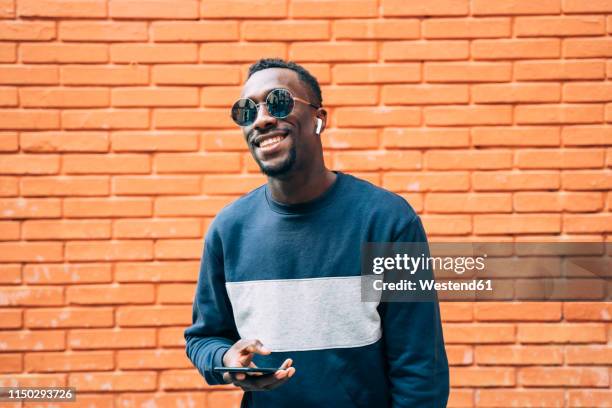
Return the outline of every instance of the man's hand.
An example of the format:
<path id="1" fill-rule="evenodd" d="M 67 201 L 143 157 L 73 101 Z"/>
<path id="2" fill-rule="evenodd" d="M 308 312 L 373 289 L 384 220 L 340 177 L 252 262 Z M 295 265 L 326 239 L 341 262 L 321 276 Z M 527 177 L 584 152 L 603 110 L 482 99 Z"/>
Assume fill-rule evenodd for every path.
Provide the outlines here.
<path id="1" fill-rule="evenodd" d="M 281 385 L 289 379 L 295 372 L 295 368 L 290 366 L 293 364 L 291 359 L 286 359 L 279 369 L 273 374 L 249 373 L 251 374 L 238 373 L 234 374 L 228 373 L 223 373 L 223 378 L 226 383 L 232 383 L 246 391 L 260 391 L 273 389 Z M 259 340 L 253 339 L 241 339 L 232 346 L 223 356 L 223 365 L 226 367 L 257 367 L 252 361 L 254 354 L 267 355 L 271 353 L 270 349 L 265 348 Z"/>

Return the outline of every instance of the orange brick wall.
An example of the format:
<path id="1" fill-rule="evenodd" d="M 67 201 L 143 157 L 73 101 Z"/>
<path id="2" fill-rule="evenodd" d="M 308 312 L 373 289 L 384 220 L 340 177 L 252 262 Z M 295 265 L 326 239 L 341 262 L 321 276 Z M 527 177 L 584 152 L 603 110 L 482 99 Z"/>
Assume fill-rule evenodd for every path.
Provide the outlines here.
<path id="1" fill-rule="evenodd" d="M 431 239 L 560 240 L 610 240 L 612 223 L 612 1 L 608 0 L 320 0 L 0 0 L 0 385 L 77 386 L 80 406 L 109 407 L 139 406 L 152 400 L 165 407 L 194 402 L 203 407 L 237 407 L 240 393 L 227 387 L 208 387 L 185 357 L 182 332 L 191 320 L 191 304 L 206 227 L 220 207 L 263 182 L 227 112 L 237 95 L 249 64 L 261 56 L 281 56 L 305 64 L 319 78 L 331 120 L 323 136 L 328 166 L 358 175 L 405 196 L 421 215 Z M 566 303 L 518 304 L 442 304 L 451 370 L 451 407 L 602 407 L 611 402 L 612 304 Z"/>

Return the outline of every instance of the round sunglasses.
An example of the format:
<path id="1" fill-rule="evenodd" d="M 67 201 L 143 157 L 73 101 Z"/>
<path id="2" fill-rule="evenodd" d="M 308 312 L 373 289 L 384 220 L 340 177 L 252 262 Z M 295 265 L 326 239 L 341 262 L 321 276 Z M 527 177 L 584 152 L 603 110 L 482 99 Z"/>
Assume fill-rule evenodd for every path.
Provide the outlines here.
<path id="1" fill-rule="evenodd" d="M 231 111 L 231 116 L 235 123 L 241 126 L 248 126 L 255 122 L 258 112 L 258 107 L 265 103 L 268 113 L 275 118 L 280 119 L 287 117 L 292 112 L 296 100 L 304 103 L 316 109 L 320 107 L 303 99 L 293 96 L 289 90 L 282 88 L 275 88 L 268 93 L 264 102 L 258 104 L 248 98 L 242 98 L 237 100 L 233 105 Z"/>

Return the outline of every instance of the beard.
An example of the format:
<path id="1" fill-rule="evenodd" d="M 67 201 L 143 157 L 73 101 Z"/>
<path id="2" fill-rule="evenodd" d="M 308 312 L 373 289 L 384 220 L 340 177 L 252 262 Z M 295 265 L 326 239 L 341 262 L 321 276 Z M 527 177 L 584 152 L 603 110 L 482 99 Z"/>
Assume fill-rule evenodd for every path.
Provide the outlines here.
<path id="1" fill-rule="evenodd" d="M 295 147 L 291 146 L 289 150 L 288 155 L 281 163 L 273 166 L 267 166 L 262 163 L 256 156 L 254 156 L 255 160 L 259 166 L 262 173 L 269 177 L 277 177 L 285 175 L 292 169 L 296 161 L 296 156 L 297 156 Z"/>

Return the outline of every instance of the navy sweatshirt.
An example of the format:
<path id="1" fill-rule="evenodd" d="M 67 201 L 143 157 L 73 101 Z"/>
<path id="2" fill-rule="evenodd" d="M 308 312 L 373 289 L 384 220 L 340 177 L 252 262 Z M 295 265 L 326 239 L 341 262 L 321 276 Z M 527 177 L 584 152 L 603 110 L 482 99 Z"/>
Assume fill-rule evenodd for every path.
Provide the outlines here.
<path id="1" fill-rule="evenodd" d="M 292 358 L 297 373 L 284 384 L 274 390 L 244 393 L 243 406 L 259 408 L 367 407 L 420 408 L 446 407 L 449 389 L 448 364 L 445 351 L 438 302 L 361 302 L 360 257 L 361 245 L 366 242 L 427 242 L 420 218 L 402 197 L 339 171 L 335 183 L 317 199 L 304 204 L 288 205 L 273 201 L 266 184 L 226 206 L 217 216 L 207 232 L 193 307 L 193 324 L 185 330 L 186 354 L 210 385 L 223 383 L 221 375 L 211 372 L 212 367 L 221 365 L 224 352 L 240 338 L 258 339 L 273 352 L 267 356 L 255 355 L 254 361 L 258 366 L 277 367 L 287 358 Z"/>

